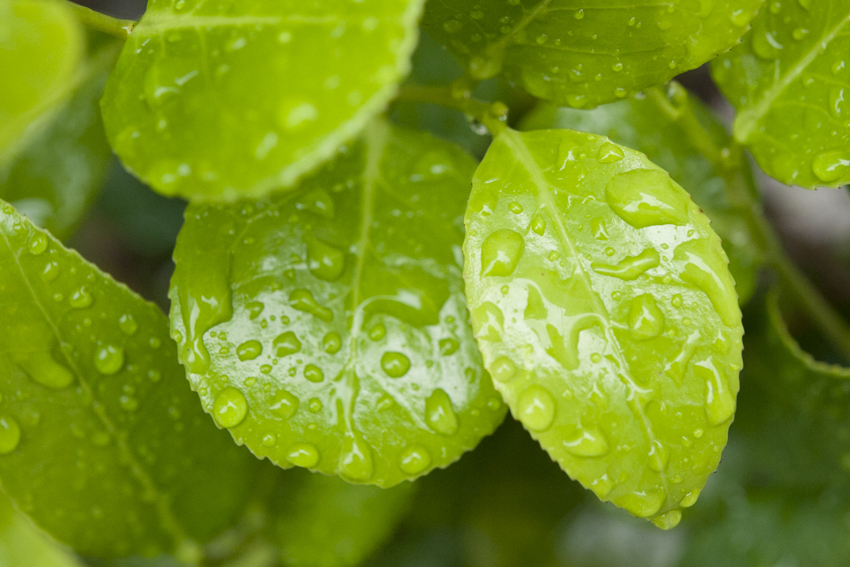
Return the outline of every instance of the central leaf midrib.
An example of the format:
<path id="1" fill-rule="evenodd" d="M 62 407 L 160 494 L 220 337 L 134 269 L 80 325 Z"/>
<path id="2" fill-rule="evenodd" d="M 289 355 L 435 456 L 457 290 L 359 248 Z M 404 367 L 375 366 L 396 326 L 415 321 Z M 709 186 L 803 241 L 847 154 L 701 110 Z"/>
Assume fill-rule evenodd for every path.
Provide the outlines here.
<path id="1" fill-rule="evenodd" d="M 315 25 L 338 24 L 344 20 L 337 16 L 310 16 L 295 14 L 290 14 L 283 16 L 209 16 L 187 15 L 164 13 L 152 13 L 144 17 L 137 28 L 133 31 L 132 35 L 140 37 L 157 34 L 166 31 L 184 29 L 206 29 L 226 27 L 240 27 L 273 26 L 284 24 L 298 24 Z"/>
<path id="2" fill-rule="evenodd" d="M 175 546 L 181 542 L 189 539 L 170 507 L 170 498 L 164 495 L 132 451 L 115 425 L 103 409 L 91 405 L 90 409 L 109 433 L 111 437 L 115 442 L 132 475 L 148 493 L 153 494 L 155 503 L 154 507 L 162 522 L 163 529 L 171 535 Z M 1 232 L 5 244 L 35 304 L 43 315 L 60 345 L 69 344 L 62 340 L 59 330 L 40 300 L 5 233 Z M 76 376 L 79 384 L 90 400 L 97 400 L 94 391 L 84 378 L 84 374 L 67 354 L 60 348 L 63 357 Z"/>
<path id="3" fill-rule="evenodd" d="M 607 338 L 611 343 L 623 369 L 631 374 L 630 367 L 622 352 L 622 348 L 611 330 L 609 323 L 609 315 L 600 297 L 593 287 L 589 276 L 582 263 L 582 258 L 568 234 L 553 198 L 550 185 L 541 169 L 527 147 L 520 133 L 507 128 L 500 136 L 504 138 L 522 166 L 527 171 L 538 190 L 542 200 L 557 228 L 559 239 L 564 247 L 569 250 L 576 263 L 577 271 L 581 276 L 588 291 L 591 295 L 595 309 L 595 313 L 603 319 Z M 638 415 L 650 444 L 652 449 L 656 440 L 651 423 L 638 403 L 633 411 Z M 661 478 L 665 493 L 669 494 L 667 483 L 666 472 L 662 470 L 659 474 Z M 630 381 L 623 382 L 633 395 L 639 392 Z"/>

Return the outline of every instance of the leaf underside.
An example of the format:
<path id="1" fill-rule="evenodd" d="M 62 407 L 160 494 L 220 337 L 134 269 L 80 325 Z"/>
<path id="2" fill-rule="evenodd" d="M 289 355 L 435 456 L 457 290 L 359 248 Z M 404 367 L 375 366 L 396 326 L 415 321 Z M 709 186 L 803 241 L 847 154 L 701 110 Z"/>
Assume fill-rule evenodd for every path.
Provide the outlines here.
<path id="1" fill-rule="evenodd" d="M 600 497 L 668 529 L 680 520 L 682 507 L 691 506 L 719 460 L 735 408 L 743 331 L 727 258 L 707 219 L 679 186 L 643 155 L 598 136 L 565 130 L 519 133 L 508 129 L 495 140 L 475 175 L 466 223 L 464 276 L 475 335 L 487 369 L 514 414 L 566 472 Z"/>

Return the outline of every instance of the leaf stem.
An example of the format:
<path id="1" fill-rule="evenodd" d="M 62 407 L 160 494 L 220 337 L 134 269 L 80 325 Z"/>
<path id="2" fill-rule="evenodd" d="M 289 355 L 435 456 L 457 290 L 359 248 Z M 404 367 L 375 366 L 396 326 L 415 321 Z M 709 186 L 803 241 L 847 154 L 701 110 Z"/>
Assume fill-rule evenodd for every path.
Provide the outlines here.
<path id="1" fill-rule="evenodd" d="M 400 101 L 433 104 L 438 105 L 467 114 L 485 126 L 494 137 L 507 128 L 508 107 L 504 103 L 498 102 L 490 103 L 471 97 L 471 89 L 458 83 L 447 87 L 440 86 L 406 85 L 401 88 L 396 100 Z M 457 88 L 461 85 L 465 88 Z"/>
<path id="2" fill-rule="evenodd" d="M 691 109 L 686 91 L 679 84 L 671 83 L 667 94 L 657 87 L 645 91 L 646 96 L 685 131 L 690 141 L 723 175 L 727 182 L 727 194 L 731 202 L 746 215 L 746 220 L 759 240 L 767 261 L 777 274 L 784 289 L 789 292 L 794 300 L 809 313 L 813 322 L 843 357 L 850 361 L 850 327 L 827 301 L 821 293 L 787 255 L 776 232 L 766 217 L 762 206 L 756 195 L 751 192 L 744 179 L 738 172 L 744 155 L 742 147 L 733 140 L 729 148 L 718 148 L 713 140 Z"/>
<path id="3" fill-rule="evenodd" d="M 137 23 L 136 21 L 119 19 L 100 13 L 70 1 L 66 3 L 74 13 L 78 21 L 82 24 L 92 29 L 106 33 L 121 39 L 126 40 L 130 35 Z"/>

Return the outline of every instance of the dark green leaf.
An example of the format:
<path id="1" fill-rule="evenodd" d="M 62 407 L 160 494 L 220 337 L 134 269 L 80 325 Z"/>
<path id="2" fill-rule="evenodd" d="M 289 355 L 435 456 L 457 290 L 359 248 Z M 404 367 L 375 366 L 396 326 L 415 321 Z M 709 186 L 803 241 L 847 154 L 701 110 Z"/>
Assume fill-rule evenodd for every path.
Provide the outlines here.
<path id="1" fill-rule="evenodd" d="M 466 225 L 464 276 L 473 325 L 486 368 L 514 414 L 567 473 L 602 498 L 668 528 L 678 523 L 681 507 L 690 506 L 717 465 L 735 409 L 743 330 L 727 258 L 707 219 L 677 184 L 642 154 L 594 135 L 562 129 L 521 133 L 508 129 L 495 140 L 474 178 Z"/>
<path id="2" fill-rule="evenodd" d="M 761 167 L 770 175 L 785 183 L 811 188 L 818 186 L 836 187 L 850 182 L 850 92 L 850 4 L 843 0 L 771 1 L 753 22 L 753 29 L 742 44 L 715 60 L 712 65 L 713 77 L 738 112 L 733 129 L 736 139 L 749 147 Z"/>
<path id="3" fill-rule="evenodd" d="M 416 44 L 418 18 L 424 0 L 329 0 L 314 4 L 295 1 L 233 0 L 211 3 L 200 0 L 152 0 L 124 49 L 106 89 L 103 106 L 105 124 L 110 141 L 125 165 L 160 193 L 200 199 L 234 199 L 240 196 L 260 196 L 293 183 L 332 156 L 340 144 L 354 138 L 371 118 L 384 109 L 409 69 L 409 58 Z"/>
<path id="4" fill-rule="evenodd" d="M 475 78 L 486 79 L 501 72 L 537 97 L 562 105 L 584 108 L 618 100 L 644 88 L 666 82 L 683 71 L 695 68 L 734 45 L 745 31 L 762 0 L 678 0 L 657 4 L 612 3 L 608 0 L 454 0 L 432 0 L 427 4 L 423 27 L 452 51 Z"/>
<path id="5" fill-rule="evenodd" d="M 674 181 L 687 188 L 694 201 L 712 221 L 712 228 L 722 237 L 724 249 L 731 260 L 729 268 L 734 278 L 740 305 L 745 304 L 755 289 L 758 270 L 764 255 L 757 232 L 746 220 L 747 208 L 758 198 L 751 171 L 740 149 L 733 147 L 727 133 L 708 108 L 696 99 L 689 98 L 683 88 L 674 83 L 671 87 L 677 111 L 690 114 L 703 129 L 692 133 L 687 123 L 668 113 L 666 105 L 660 106 L 657 97 L 634 98 L 590 110 L 580 110 L 541 105 L 523 120 L 522 129 L 567 128 L 608 136 L 616 142 L 645 153 L 650 160 L 669 172 Z M 712 148 L 725 150 L 726 156 L 708 155 L 693 137 L 707 136 Z"/>
<path id="6" fill-rule="evenodd" d="M 368 127 L 364 142 L 345 148 L 338 160 L 293 191 L 262 200 L 218 206 L 190 205 L 175 253 L 177 267 L 172 284 L 172 324 L 189 377 L 205 408 L 241 443 L 283 467 L 298 465 L 361 482 L 390 486 L 451 463 L 501 423 L 506 411 L 485 372 L 468 323 L 461 271 L 462 216 L 475 163 L 456 147 L 423 134 L 378 122 Z"/>
<path id="7" fill-rule="evenodd" d="M 143 301 L 4 204 L 0 216 L 0 309 L 5 323 L 0 327 L 0 482 L 19 507 L 52 535 L 84 554 L 101 555 L 154 554 L 208 539 L 230 525 L 252 487 L 255 461 L 210 424 L 185 381 L 165 319 L 156 307 Z"/>
<path id="8" fill-rule="evenodd" d="M 71 76 L 65 79 L 55 103 L 33 118 L 17 139 L 5 148 L 0 147 L 0 198 L 10 202 L 22 213 L 57 236 L 65 236 L 77 223 L 103 181 L 112 154 L 104 135 L 98 103 L 106 80 L 118 54 L 119 43 L 110 41 L 79 63 Z M 38 68 L 42 62 L 32 62 L 33 67 Z"/>
<path id="9" fill-rule="evenodd" d="M 414 485 L 407 483 L 387 489 L 371 486 L 352 485 L 337 478 L 301 471 L 293 471 L 284 477 L 279 491 L 272 500 L 271 509 L 275 515 L 272 539 L 279 547 L 283 564 L 292 567 L 355 567 L 363 563 L 391 534 L 409 507 Z"/>

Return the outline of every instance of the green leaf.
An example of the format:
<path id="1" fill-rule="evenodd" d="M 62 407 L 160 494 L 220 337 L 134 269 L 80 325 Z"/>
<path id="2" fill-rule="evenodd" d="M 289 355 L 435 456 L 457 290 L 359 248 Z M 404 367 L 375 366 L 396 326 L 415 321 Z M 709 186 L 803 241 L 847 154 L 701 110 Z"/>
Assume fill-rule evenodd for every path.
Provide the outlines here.
<path id="1" fill-rule="evenodd" d="M 352 485 L 337 478 L 301 471 L 294 471 L 286 474 L 277 493 L 272 499 L 271 509 L 275 512 L 272 529 L 274 542 L 279 546 L 282 564 L 292 567 L 354 567 L 360 565 L 386 541 L 409 508 L 414 485 L 407 483 L 388 489 L 371 486 Z"/>
<path id="2" fill-rule="evenodd" d="M 99 108 L 99 100 L 109 73 L 118 55 L 119 41 L 100 44 L 98 50 L 80 62 L 59 89 L 55 103 L 45 108 L 28 123 L 18 138 L 4 148 L 0 147 L 0 197 L 14 205 L 17 210 L 57 236 L 65 237 L 81 218 L 104 179 L 112 154 L 103 131 Z M 42 63 L 33 62 L 36 67 Z"/>
<path id="3" fill-rule="evenodd" d="M 4 567 L 79 567 L 79 563 L 68 552 L 53 541 L 45 534 L 33 526 L 25 516 L 15 511 L 10 500 L 4 494 L 0 493 L 0 564 Z"/>
<path id="4" fill-rule="evenodd" d="M 462 216 L 475 163 L 456 147 L 421 133 L 379 122 L 370 125 L 362 142 L 345 148 L 337 161 L 301 184 L 297 191 L 274 195 L 264 200 L 216 206 L 190 205 L 175 253 L 176 269 L 172 284 L 172 326 L 189 378 L 208 412 L 241 443 L 282 467 L 301 466 L 357 482 L 390 486 L 452 463 L 500 424 L 506 411 L 485 372 L 468 324 L 461 271 Z"/>
<path id="5" fill-rule="evenodd" d="M 99 271 L 3 203 L 0 215 L 0 310 L 5 316 L 0 332 L 0 483 L 20 508 L 50 534 L 84 554 L 100 556 L 158 553 L 186 545 L 192 539 L 204 542 L 231 524 L 251 489 L 256 461 L 210 424 L 187 385 L 162 312 Z"/>
<path id="6" fill-rule="evenodd" d="M 679 507 L 691 506 L 719 460 L 735 408 L 743 331 L 728 261 L 708 221 L 684 191 L 644 155 L 596 136 L 563 129 L 519 133 L 508 129 L 495 140 L 476 173 L 466 221 L 464 278 L 475 334 L 487 368 L 512 411 L 562 468 L 599 496 L 641 517 L 651 518 L 662 527 L 673 527 L 682 515 Z"/>
<path id="7" fill-rule="evenodd" d="M 753 30 L 741 44 L 712 63 L 713 78 L 738 112 L 734 125 L 735 138 L 751 150 L 760 166 L 770 175 L 785 183 L 811 188 L 818 186 L 838 187 L 850 182 L 850 108 L 846 101 L 850 94 L 850 62 L 846 59 L 850 44 L 850 4 L 842 0 L 824 0 L 817 2 L 801 1 L 773 2 L 753 21 Z"/>
<path id="8" fill-rule="evenodd" d="M 426 6 L 423 27 L 452 51 L 475 79 L 484 79 L 503 73 L 535 96 L 562 105 L 587 108 L 618 100 L 644 88 L 663 83 L 682 72 L 699 66 L 735 44 L 745 31 L 762 0 L 704 0 L 700 2 L 677 0 L 668 3 L 635 5 L 630 3 L 612 6 L 610 0 L 577 1 L 573 0 L 461 0 L 450 2 L 431 0 Z"/>
<path id="9" fill-rule="evenodd" d="M 722 237 L 741 306 L 747 302 L 756 288 L 758 269 L 764 259 L 764 251 L 757 229 L 747 222 L 747 210 L 759 199 L 750 168 L 740 148 L 732 144 L 722 125 L 698 99 L 690 98 L 682 87 L 672 83 L 673 107 L 655 97 L 633 98 L 590 110 L 580 110 L 541 105 L 523 120 L 522 129 L 569 128 L 610 137 L 615 142 L 642 152 L 654 163 L 669 172 L 673 180 L 687 188 L 694 201 L 712 221 L 712 228 Z M 707 151 L 701 142 L 706 136 L 711 150 Z M 713 150 L 723 148 L 724 156 L 711 154 Z M 670 109 L 679 113 L 671 116 Z M 683 113 L 689 120 L 682 120 Z M 695 132 L 691 125 L 699 127 Z"/>
<path id="10" fill-rule="evenodd" d="M 0 92 L 0 152 L 4 150 L 23 133 L 29 123 L 44 113 L 55 103 L 68 95 L 67 85 L 71 80 L 84 53 L 85 37 L 71 10 L 63 3 L 45 0 L 0 0 L 0 66 L 6 79 Z"/>
<path id="11" fill-rule="evenodd" d="M 126 45 L 107 87 L 103 103 L 103 117 L 111 144 L 126 166 L 160 193 L 202 200 L 232 200 L 241 196 L 261 196 L 279 188 L 293 185 L 299 178 L 333 156 L 339 145 L 355 137 L 370 119 L 383 110 L 409 69 L 409 59 L 417 40 L 417 23 L 424 0 L 332 0 L 311 4 L 296 1 L 238 0 L 210 3 L 199 0 L 152 0 Z"/>

